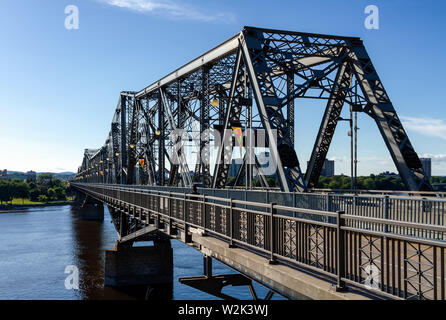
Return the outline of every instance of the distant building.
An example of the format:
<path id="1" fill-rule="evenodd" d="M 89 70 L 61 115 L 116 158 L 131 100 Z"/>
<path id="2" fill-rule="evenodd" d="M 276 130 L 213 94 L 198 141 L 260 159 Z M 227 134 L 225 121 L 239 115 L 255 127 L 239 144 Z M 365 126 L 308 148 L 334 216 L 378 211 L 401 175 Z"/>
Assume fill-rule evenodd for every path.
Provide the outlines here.
<path id="1" fill-rule="evenodd" d="M 333 177 L 335 174 L 335 161 L 333 160 L 325 160 L 321 171 L 321 176 L 329 177 Z"/>
<path id="2" fill-rule="evenodd" d="M 431 179 L 431 158 L 420 158 L 421 163 L 424 171 L 425 171 L 426 177 L 429 179 Z"/>
<path id="3" fill-rule="evenodd" d="M 6 168 L 5 170 L 1 171 L 3 170 L 0 170 L 0 180 L 9 180 L 8 174 Z"/>
<path id="4" fill-rule="evenodd" d="M 395 178 L 400 176 L 398 174 L 393 172 L 386 171 L 380 174 L 381 175 L 387 178 Z"/>
<path id="5" fill-rule="evenodd" d="M 321 175 L 324 176 L 329 177 L 333 177 L 335 174 L 335 161 L 333 160 L 325 160 L 322 168 Z"/>
<path id="6" fill-rule="evenodd" d="M 37 176 L 36 172 L 35 172 L 31 170 L 31 171 L 26 172 L 26 176 L 28 181 L 36 181 L 37 177 Z"/>
<path id="7" fill-rule="evenodd" d="M 324 164 L 322 167 L 322 172 L 321 174 L 326 177 L 333 177 L 334 175 L 334 160 L 326 160 L 325 159 Z"/>
<path id="8" fill-rule="evenodd" d="M 328 177 L 333 177 L 335 174 L 335 161 L 333 160 L 328 160 L 326 159 L 322 167 L 321 174 L 319 175 L 323 176 Z M 307 169 L 309 166 L 309 160 L 307 163 Z"/>
<path id="9" fill-rule="evenodd" d="M 241 166 L 243 162 L 243 160 L 239 158 L 235 158 L 237 159 L 232 159 L 232 161 L 229 169 L 228 176 L 231 177 L 236 177 Z"/>

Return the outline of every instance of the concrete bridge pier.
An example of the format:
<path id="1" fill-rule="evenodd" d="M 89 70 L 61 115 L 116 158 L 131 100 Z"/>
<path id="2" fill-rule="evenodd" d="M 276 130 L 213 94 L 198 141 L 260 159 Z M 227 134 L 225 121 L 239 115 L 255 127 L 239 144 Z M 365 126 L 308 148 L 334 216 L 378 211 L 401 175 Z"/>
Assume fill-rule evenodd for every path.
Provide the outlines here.
<path id="1" fill-rule="evenodd" d="M 78 218 L 81 220 L 104 221 L 104 208 L 103 203 L 95 199 L 90 197 L 87 195 L 84 199 L 82 206 L 79 208 L 78 213 Z"/>
<path id="2" fill-rule="evenodd" d="M 120 244 L 117 242 L 115 249 L 106 250 L 105 255 L 105 261 L 104 282 L 105 286 L 122 287 L 147 286 L 146 299 L 158 298 L 171 299 L 173 291 L 173 251 L 169 239 L 158 239 L 153 240 L 154 246 L 147 246 L 133 247 L 131 243 L 127 244 Z"/>
<path id="3" fill-rule="evenodd" d="M 76 190 L 74 192 L 74 201 L 72 205 L 73 207 L 78 208 L 82 207 L 83 204 L 85 200 L 86 196 L 85 194 L 80 192 Z"/>

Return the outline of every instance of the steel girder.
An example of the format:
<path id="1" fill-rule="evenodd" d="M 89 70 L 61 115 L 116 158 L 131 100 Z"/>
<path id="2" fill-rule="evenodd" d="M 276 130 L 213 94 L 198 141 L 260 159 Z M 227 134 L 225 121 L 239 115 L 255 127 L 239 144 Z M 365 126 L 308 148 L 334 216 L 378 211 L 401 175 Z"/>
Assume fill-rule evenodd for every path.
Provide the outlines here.
<path id="1" fill-rule="evenodd" d="M 375 120 L 377 125 L 401 177 L 410 190 L 432 190 L 432 187 L 423 169 L 418 156 L 410 142 L 401 122 L 368 55 L 362 41 L 358 40 L 350 41 L 351 49 L 350 58 L 357 79 L 367 101 L 364 111 Z"/>
<path id="2" fill-rule="evenodd" d="M 182 177 L 183 185 L 186 186 L 192 186 L 192 181 L 187 163 L 187 161 L 183 152 L 182 135 L 172 137 L 175 145 L 173 148 L 171 156 L 171 164 L 170 177 L 173 181 L 178 173 L 178 169 L 180 169 L 180 173 Z M 175 136 L 178 129 L 174 116 L 171 105 L 166 97 L 164 90 L 160 89 L 161 100 L 167 115 L 168 120 L 171 131 Z M 181 116 L 179 115 L 178 124 L 179 122 L 180 126 L 183 121 Z M 181 112 L 179 107 L 177 112 Z"/>
<path id="3" fill-rule="evenodd" d="M 293 190 L 300 191 L 306 191 L 305 182 L 303 176 L 291 138 L 287 124 L 279 104 L 279 97 L 271 74 L 273 70 L 268 63 L 268 57 L 264 49 L 263 36 L 261 30 L 249 29 L 245 29 L 241 41 L 241 46 L 244 58 L 253 87 L 254 94 L 259 111 L 261 113 L 263 125 L 267 133 L 270 151 L 277 164 L 277 173 L 282 188 L 286 193 Z M 273 134 L 273 130 L 277 130 L 277 140 Z"/>
<path id="4" fill-rule="evenodd" d="M 138 92 L 123 92 L 114 117 L 111 131 L 105 147 L 114 169 L 114 182 L 135 183 L 133 172 L 137 157 L 144 158 L 147 164 L 142 169 L 145 184 L 164 184 L 165 160 L 171 163 L 169 169 L 169 184 L 177 185 L 180 174 L 184 185 L 191 184 L 186 175 L 188 159 L 180 154 L 180 165 L 176 165 L 172 153 L 175 142 L 168 139 L 176 128 L 184 128 L 206 158 L 210 155 L 207 135 L 196 138 L 202 132 L 216 128 L 223 133 L 221 141 L 215 141 L 216 145 L 232 142 L 232 134 L 223 130 L 235 125 L 243 128 L 265 129 L 269 149 L 277 164 L 276 174 L 284 191 L 304 191 L 316 185 L 339 119 L 343 105 L 346 103 L 358 110 L 362 110 L 374 119 L 402 178 L 410 190 L 427 190 L 431 189 L 418 157 L 374 68 L 362 42 L 358 38 L 344 37 L 245 27 L 239 34 L 142 90 Z M 302 98 L 327 100 L 327 105 L 312 152 L 306 174 L 302 172 L 294 147 L 294 123 L 296 100 Z M 213 173 L 208 165 L 202 166 L 200 161 L 193 180 L 200 179 L 204 186 L 225 188 L 232 155 L 233 145 L 217 148 L 217 159 Z M 85 164 L 90 160 L 85 158 L 78 177 L 84 177 L 92 167 Z M 217 100 L 219 105 L 214 105 L 213 100 Z M 130 144 L 137 147 L 129 149 Z"/>
<path id="5" fill-rule="evenodd" d="M 208 188 L 211 186 L 210 161 L 210 131 L 210 113 L 209 90 L 209 68 L 206 66 L 202 68 L 201 88 L 200 111 L 200 154 L 201 172 L 203 184 L 204 187 Z"/>
<path id="6" fill-rule="evenodd" d="M 351 65 L 345 61 L 338 71 L 336 78 L 320 127 L 307 169 L 305 178 L 308 189 L 316 186 L 317 183 L 332 140 L 348 91 L 351 85 L 352 75 Z"/>
<path id="7" fill-rule="evenodd" d="M 217 159 L 219 159 L 216 164 L 213 184 L 213 188 L 224 188 L 226 185 L 229 168 L 231 162 L 233 150 L 232 139 L 232 134 L 229 134 L 232 125 L 237 125 L 240 121 L 240 117 L 242 105 L 241 102 L 244 98 L 245 92 L 246 90 L 244 82 L 244 71 L 242 63 L 242 58 L 241 51 L 239 48 L 237 55 L 230 92 L 228 106 L 226 113 L 223 129 L 228 129 L 223 131 L 221 145 L 218 151 Z"/>

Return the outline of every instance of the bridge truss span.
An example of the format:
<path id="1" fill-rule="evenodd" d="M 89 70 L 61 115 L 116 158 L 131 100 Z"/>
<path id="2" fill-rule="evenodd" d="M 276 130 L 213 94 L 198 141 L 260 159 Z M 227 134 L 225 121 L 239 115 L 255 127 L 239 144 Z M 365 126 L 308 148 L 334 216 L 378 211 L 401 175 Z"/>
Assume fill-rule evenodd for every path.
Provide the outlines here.
<path id="1" fill-rule="evenodd" d="M 241 185 L 244 179 L 247 187 L 252 187 L 253 176 L 257 175 L 263 187 L 267 187 L 264 170 L 255 151 L 257 144 L 249 144 L 249 132 L 265 132 L 266 141 L 264 145 L 276 167 L 274 172 L 284 192 L 304 192 L 316 186 L 343 108 L 347 105 L 354 112 L 361 112 L 371 117 L 376 124 L 380 133 L 400 175 L 409 190 L 415 191 L 432 189 L 416 153 L 360 38 L 312 34 L 250 27 L 244 27 L 240 33 L 156 82 L 137 92 L 121 92 L 108 137 L 103 147 L 93 152 L 86 150 L 83 162 L 76 179 L 83 182 L 184 186 L 197 182 L 205 186 L 219 189 L 227 187 L 235 140 L 245 152 L 244 161 L 234 185 Z M 302 171 L 295 149 L 295 117 L 302 114 L 295 109 L 299 99 L 326 100 L 326 106 L 306 172 Z M 193 146 L 195 155 L 185 152 L 185 146 Z M 210 144 L 211 140 L 217 149 L 211 158 Z"/>

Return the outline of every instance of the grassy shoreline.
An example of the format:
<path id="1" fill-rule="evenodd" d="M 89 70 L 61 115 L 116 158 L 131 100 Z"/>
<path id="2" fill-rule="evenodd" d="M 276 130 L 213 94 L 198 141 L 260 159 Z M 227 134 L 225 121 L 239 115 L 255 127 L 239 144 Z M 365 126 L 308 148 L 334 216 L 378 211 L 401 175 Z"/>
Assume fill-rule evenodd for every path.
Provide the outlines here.
<path id="1" fill-rule="evenodd" d="M 68 205 L 73 203 L 73 200 L 70 199 L 61 201 L 41 202 L 35 202 L 28 200 L 30 199 L 24 199 L 22 202 L 22 199 L 14 199 L 11 203 L 5 204 L 1 204 L 0 207 L 0 212 L 2 211 L 7 212 L 12 210 L 16 210 L 33 208 L 38 207 L 55 206 L 59 206 Z"/>

